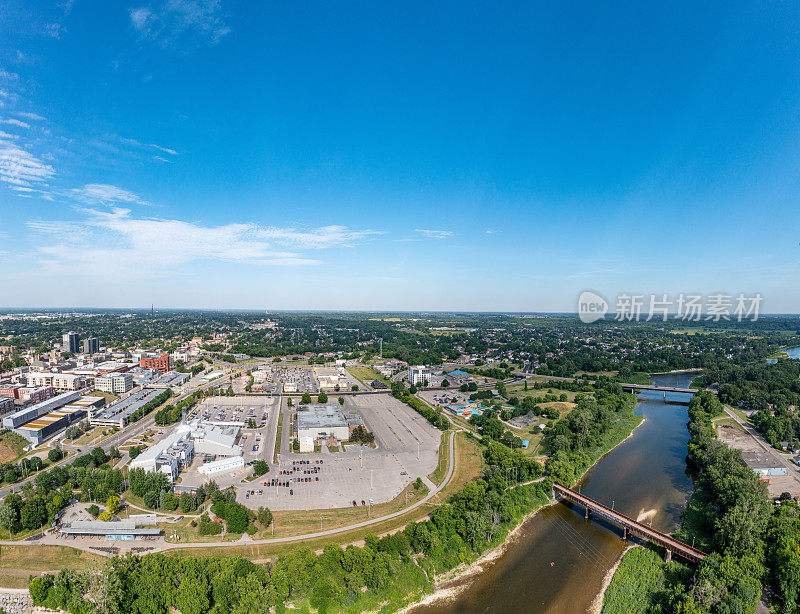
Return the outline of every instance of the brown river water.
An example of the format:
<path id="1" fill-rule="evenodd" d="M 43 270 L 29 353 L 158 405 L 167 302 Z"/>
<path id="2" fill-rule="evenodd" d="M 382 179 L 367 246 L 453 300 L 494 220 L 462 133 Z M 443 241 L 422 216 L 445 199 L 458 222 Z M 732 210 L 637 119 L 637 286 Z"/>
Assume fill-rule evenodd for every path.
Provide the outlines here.
<path id="1" fill-rule="evenodd" d="M 524 523 L 503 554 L 485 565 L 482 572 L 456 583 L 459 591 L 455 597 L 415 607 L 412 614 L 484 614 L 538 613 L 567 614 L 588 612 L 602 588 L 604 578 L 622 554 L 626 546 L 619 529 L 612 525 L 594 520 L 585 521 L 582 508 L 560 503 L 543 509 Z M 581 492 L 634 518 L 651 512 L 653 528 L 668 532 L 675 530 L 694 486 L 685 465 L 688 419 L 686 406 L 663 403 L 663 393 L 641 392 L 636 411 L 646 418 L 632 436 L 599 461 L 580 481 Z M 690 373 L 653 376 L 654 384 L 687 388 L 691 380 Z M 668 394 L 668 399 L 687 402 L 690 396 L 683 394 Z"/>

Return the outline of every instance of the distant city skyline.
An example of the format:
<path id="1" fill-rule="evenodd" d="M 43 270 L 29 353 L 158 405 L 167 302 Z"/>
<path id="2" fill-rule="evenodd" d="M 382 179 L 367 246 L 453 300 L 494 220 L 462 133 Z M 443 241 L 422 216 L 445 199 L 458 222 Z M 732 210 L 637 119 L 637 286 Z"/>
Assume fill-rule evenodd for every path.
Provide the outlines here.
<path id="1" fill-rule="evenodd" d="M 512 3 L 503 5 L 423 4 L 288 5 L 220 0 L 133 0 L 129 3 L 54 2 L 47 5 L 11 0 L 0 9 L 0 307 L 76 307 L 288 310 L 576 312 L 578 294 L 589 289 L 610 298 L 621 294 L 762 294 L 762 313 L 800 313 L 800 138 L 799 15 L 794 6 L 737 2 L 662 8 L 626 2 L 615 6 Z"/>

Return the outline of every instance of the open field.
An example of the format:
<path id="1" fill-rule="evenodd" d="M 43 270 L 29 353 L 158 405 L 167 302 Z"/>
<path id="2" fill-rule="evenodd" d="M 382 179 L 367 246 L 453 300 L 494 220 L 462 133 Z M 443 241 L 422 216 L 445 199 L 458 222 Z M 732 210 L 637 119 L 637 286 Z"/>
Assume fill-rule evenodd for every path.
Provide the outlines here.
<path id="1" fill-rule="evenodd" d="M 6 463 L 11 462 L 23 455 L 25 446 L 29 443 L 26 439 L 11 431 L 0 434 L 0 462 Z"/>
<path id="2" fill-rule="evenodd" d="M 356 366 L 354 367 L 346 367 L 347 371 L 354 377 L 359 380 L 362 384 L 367 385 L 372 381 L 376 379 L 389 385 L 389 380 L 370 367 L 366 366 Z"/>
<path id="3" fill-rule="evenodd" d="M 11 546 L 4 545 L 0 549 L 0 586 L 8 588 L 27 588 L 30 576 L 46 572 L 56 573 L 63 568 L 78 570 L 99 564 L 104 560 L 102 556 L 64 546 L 27 545 Z"/>

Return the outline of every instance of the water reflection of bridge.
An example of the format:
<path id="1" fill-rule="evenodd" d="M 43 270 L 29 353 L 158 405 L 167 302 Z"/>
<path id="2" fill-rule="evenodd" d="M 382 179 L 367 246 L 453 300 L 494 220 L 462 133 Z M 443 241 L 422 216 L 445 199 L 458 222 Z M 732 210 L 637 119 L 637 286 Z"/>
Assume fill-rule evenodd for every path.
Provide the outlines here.
<path id="1" fill-rule="evenodd" d="M 663 532 L 656 530 L 606 506 L 569 488 L 556 483 L 553 487 L 554 494 L 584 507 L 587 520 L 592 516 L 601 517 L 623 528 L 623 538 L 627 540 L 629 531 L 634 534 L 639 536 L 648 541 L 665 548 L 665 560 L 670 561 L 673 553 L 691 562 L 698 562 L 704 559 L 707 554 L 684 543 Z"/>

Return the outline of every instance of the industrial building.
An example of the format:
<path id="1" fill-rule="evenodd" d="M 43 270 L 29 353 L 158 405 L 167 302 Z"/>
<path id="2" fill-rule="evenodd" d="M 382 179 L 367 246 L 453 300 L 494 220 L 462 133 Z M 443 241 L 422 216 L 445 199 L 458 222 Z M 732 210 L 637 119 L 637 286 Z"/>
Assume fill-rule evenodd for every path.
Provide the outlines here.
<path id="1" fill-rule="evenodd" d="M 787 474 L 787 467 L 771 455 L 763 452 L 753 452 L 743 451 L 742 458 L 745 464 L 757 474 L 759 475 L 759 479 L 763 482 L 770 483 L 770 476 L 783 475 Z"/>
<path id="2" fill-rule="evenodd" d="M 126 393 L 134 387 L 133 376 L 129 373 L 111 373 L 109 374 L 96 377 L 95 382 L 95 388 L 98 390 L 115 394 L 119 394 Z"/>

